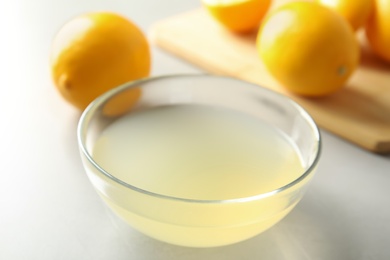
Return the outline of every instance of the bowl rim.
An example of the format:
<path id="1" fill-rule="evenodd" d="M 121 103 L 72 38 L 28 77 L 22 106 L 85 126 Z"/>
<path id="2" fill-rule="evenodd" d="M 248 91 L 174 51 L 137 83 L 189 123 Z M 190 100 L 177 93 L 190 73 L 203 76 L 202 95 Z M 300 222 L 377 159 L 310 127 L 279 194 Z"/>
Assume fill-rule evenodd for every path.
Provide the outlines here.
<path id="1" fill-rule="evenodd" d="M 165 199 L 179 201 L 188 203 L 215 204 L 226 204 L 249 202 L 263 199 L 285 191 L 297 185 L 307 178 L 317 167 L 322 150 L 322 138 L 319 128 L 309 113 L 301 106 L 296 102 L 287 96 L 257 84 L 246 81 L 236 78 L 228 76 L 215 75 L 206 73 L 181 73 L 179 74 L 172 74 L 156 76 L 152 76 L 145 78 L 127 82 L 104 93 L 91 102 L 81 115 L 77 128 L 77 140 L 80 151 L 85 157 L 91 165 L 97 169 L 99 173 L 126 188 L 143 194 L 161 199 Z M 137 87 L 141 84 L 171 78 L 177 78 L 179 77 L 205 77 L 218 78 L 232 80 L 250 85 L 263 91 L 270 92 L 274 95 L 276 95 L 290 103 L 310 125 L 316 138 L 316 146 L 315 157 L 310 166 L 297 178 L 285 185 L 271 191 L 250 196 L 223 200 L 216 200 L 194 199 L 178 197 L 157 193 L 132 185 L 114 176 L 102 168 L 93 158 L 86 148 L 86 134 L 89 123 L 96 111 L 111 97 L 123 91 Z"/>

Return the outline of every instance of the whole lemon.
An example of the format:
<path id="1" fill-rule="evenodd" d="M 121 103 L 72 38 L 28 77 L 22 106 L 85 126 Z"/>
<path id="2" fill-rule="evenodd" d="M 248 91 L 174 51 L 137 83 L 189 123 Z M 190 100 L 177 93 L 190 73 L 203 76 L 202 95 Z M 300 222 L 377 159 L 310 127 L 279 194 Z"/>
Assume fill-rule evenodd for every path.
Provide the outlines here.
<path id="1" fill-rule="evenodd" d="M 262 19 L 268 10 L 271 4 L 271 0 L 202 0 L 203 4 L 207 9 L 212 16 L 223 26 L 227 29 L 233 32 L 240 33 L 244 33 L 252 31 L 257 29 Z"/>
<path id="2" fill-rule="evenodd" d="M 78 16 L 66 23 L 56 35 L 53 42 L 50 56 L 52 77 L 56 87 L 65 99 L 78 108 L 82 110 L 86 108 L 90 102 L 103 93 L 126 82 L 149 76 L 151 64 L 150 49 L 146 38 L 140 29 L 132 22 L 118 14 L 106 12 L 97 12 Z M 127 94 L 132 102 L 140 96 L 140 91 L 137 89 Z M 111 113 L 116 114 L 112 108 Z"/>
<path id="3" fill-rule="evenodd" d="M 374 0 L 318 0 L 316 1 L 328 7 L 337 12 L 341 15 L 348 21 L 355 31 L 364 26 L 366 23 L 373 9 L 374 5 Z"/>
<path id="4" fill-rule="evenodd" d="M 351 27 L 344 18 L 330 9 L 313 2 L 291 2 L 276 9 L 267 16 L 259 31 L 257 39 L 257 47 L 260 57 L 271 74 L 287 89 L 294 93 L 306 96 L 323 96 L 334 92 L 344 85 L 357 66 L 360 54 L 358 42 Z"/>
<path id="5" fill-rule="evenodd" d="M 366 34 L 369 44 L 371 48 L 378 56 L 382 58 L 388 62 L 390 62 L 390 0 L 375 0 L 374 10 L 370 18 L 367 23 L 366 28 Z"/>

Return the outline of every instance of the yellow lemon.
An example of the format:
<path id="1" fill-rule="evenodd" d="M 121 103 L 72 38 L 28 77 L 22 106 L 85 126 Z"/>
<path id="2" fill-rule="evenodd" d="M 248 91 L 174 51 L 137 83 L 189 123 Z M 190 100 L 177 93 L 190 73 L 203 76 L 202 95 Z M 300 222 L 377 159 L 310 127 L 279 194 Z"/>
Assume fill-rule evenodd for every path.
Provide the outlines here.
<path id="1" fill-rule="evenodd" d="M 307 96 L 323 96 L 334 92 L 344 85 L 357 66 L 359 59 L 359 46 L 351 26 L 339 15 L 328 8 L 312 2 L 292 2 L 277 8 L 266 17 L 259 31 L 257 38 L 257 48 L 260 56 L 270 73 L 285 87 L 292 92 Z"/>
<path id="2" fill-rule="evenodd" d="M 345 18 L 351 25 L 355 31 L 364 26 L 366 23 L 373 8 L 374 4 L 374 0 L 318 0 L 316 1 L 328 7 L 337 12 Z"/>
<path id="3" fill-rule="evenodd" d="M 149 76 L 151 63 L 149 43 L 140 29 L 130 21 L 117 14 L 104 12 L 99 12 L 78 16 L 64 25 L 56 35 L 52 45 L 51 54 L 51 63 L 52 77 L 57 88 L 64 98 L 81 110 L 85 109 L 87 105 L 97 97 L 105 92 L 126 82 Z M 121 101 L 116 108 L 111 102 L 109 114 L 116 115 L 127 109 L 130 104 Z M 132 105 L 140 95 L 140 90 L 136 89 L 131 93 L 124 94 Z"/>
<path id="4" fill-rule="evenodd" d="M 127 112 L 131 110 L 137 103 L 141 95 L 141 88 L 137 87 L 129 89 L 128 89 L 114 96 L 105 103 L 102 108 L 102 114 L 109 117 L 114 117 L 122 115 Z"/>
<path id="5" fill-rule="evenodd" d="M 271 0 L 202 0 L 203 4 L 207 9 L 212 16 L 221 24 L 226 28 L 231 31 L 239 33 L 244 33 L 252 31 L 258 28 L 259 24 L 269 8 Z"/>
<path id="6" fill-rule="evenodd" d="M 375 53 L 386 61 L 390 62 L 390 0 L 375 0 L 375 5 L 373 13 L 368 22 L 366 28 L 366 34 L 369 44 L 371 48 Z"/>

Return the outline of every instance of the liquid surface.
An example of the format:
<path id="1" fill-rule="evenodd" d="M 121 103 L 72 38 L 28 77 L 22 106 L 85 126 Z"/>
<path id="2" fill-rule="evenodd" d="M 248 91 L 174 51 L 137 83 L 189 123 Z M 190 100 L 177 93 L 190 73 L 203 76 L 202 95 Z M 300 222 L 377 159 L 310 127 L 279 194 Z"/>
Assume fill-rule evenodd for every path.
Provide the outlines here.
<path id="1" fill-rule="evenodd" d="M 233 199 L 252 196 L 279 188 L 298 178 L 304 170 L 297 150 L 284 134 L 253 117 L 237 112 L 207 106 L 191 105 L 176 105 L 156 108 L 126 116 L 117 120 L 104 130 L 96 142 L 93 151 L 93 159 L 109 173 L 129 184 L 151 192 L 188 199 L 215 200 Z"/>

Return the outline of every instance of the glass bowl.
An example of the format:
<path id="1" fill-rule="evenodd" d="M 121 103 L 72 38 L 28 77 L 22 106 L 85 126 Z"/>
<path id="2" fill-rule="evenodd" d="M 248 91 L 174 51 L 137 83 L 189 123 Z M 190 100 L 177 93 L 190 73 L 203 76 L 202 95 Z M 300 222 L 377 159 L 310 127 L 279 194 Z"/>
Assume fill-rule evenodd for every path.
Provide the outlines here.
<path id="1" fill-rule="evenodd" d="M 133 228 L 155 239 L 178 245 L 194 247 L 212 247 L 235 243 L 255 236 L 277 223 L 291 211 L 301 199 L 307 186 L 315 171 L 319 160 L 321 144 L 320 133 L 314 121 L 302 107 L 287 97 L 257 85 L 229 77 L 206 75 L 173 75 L 155 77 L 127 83 L 104 94 L 91 103 L 81 116 L 78 128 L 78 142 L 84 167 L 93 187 L 111 210 Z"/>

